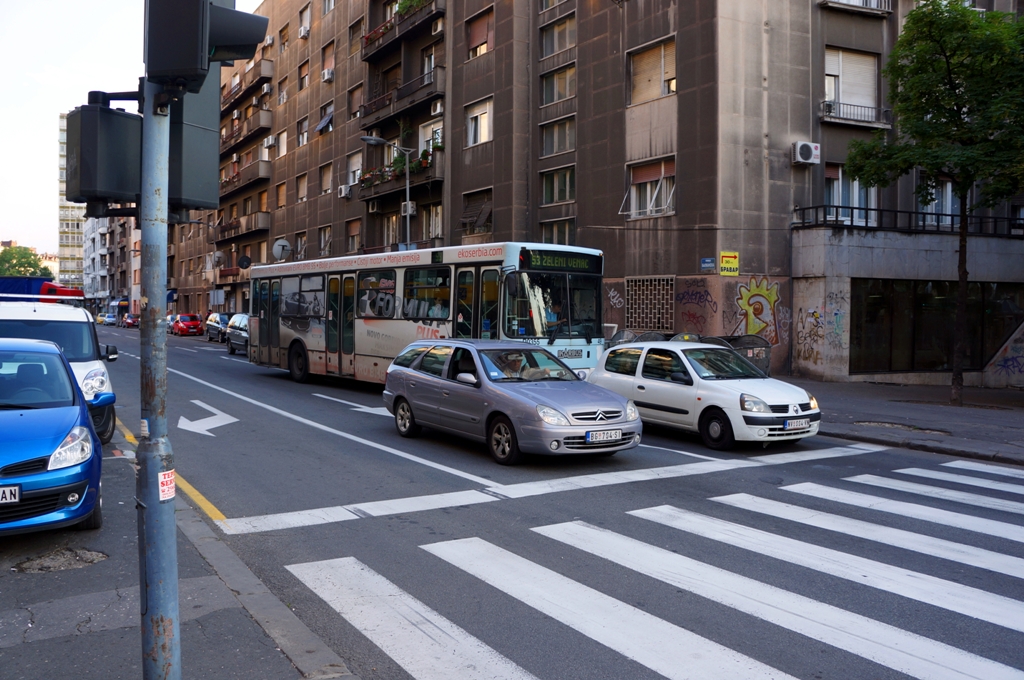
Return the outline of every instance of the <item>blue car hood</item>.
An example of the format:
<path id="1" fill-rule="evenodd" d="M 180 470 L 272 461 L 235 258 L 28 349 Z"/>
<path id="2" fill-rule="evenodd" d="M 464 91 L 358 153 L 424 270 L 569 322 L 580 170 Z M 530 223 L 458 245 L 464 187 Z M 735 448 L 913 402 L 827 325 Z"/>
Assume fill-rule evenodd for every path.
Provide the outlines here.
<path id="1" fill-rule="evenodd" d="M 81 411 L 79 406 L 31 410 L 0 410 L 0 467 L 19 462 L 51 455 L 57 448 L 79 420 Z"/>

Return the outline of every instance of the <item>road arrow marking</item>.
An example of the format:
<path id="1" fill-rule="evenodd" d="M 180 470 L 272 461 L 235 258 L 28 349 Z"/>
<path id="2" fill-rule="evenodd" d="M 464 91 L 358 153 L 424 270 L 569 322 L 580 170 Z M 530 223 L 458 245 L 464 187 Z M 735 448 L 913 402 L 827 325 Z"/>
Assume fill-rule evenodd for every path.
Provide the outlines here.
<path id="1" fill-rule="evenodd" d="M 381 415 L 389 418 L 392 417 L 386 407 L 372 407 L 331 397 L 324 394 L 314 393 L 313 396 L 340 403 L 350 406 L 356 411 L 362 413 L 367 413 Z"/>
<path id="2" fill-rule="evenodd" d="M 215 414 L 200 420 L 191 421 L 182 416 L 179 418 L 178 427 L 190 431 L 208 436 L 216 436 L 211 433 L 208 430 L 235 422 L 239 420 L 198 400 L 190 400 L 195 404 Z"/>

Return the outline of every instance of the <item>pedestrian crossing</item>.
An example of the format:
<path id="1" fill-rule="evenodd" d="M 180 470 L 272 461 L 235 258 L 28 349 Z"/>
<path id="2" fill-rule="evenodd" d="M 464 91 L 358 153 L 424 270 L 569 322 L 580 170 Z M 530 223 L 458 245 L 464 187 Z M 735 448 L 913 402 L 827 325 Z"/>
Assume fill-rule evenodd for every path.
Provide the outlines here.
<path id="1" fill-rule="evenodd" d="M 472 536 L 422 545 L 423 558 L 412 570 L 428 579 L 467 578 L 465 591 L 515 601 L 565 629 L 565 640 L 549 635 L 545 643 L 556 646 L 580 636 L 662 677 L 684 679 L 822 677 L 813 671 L 831 648 L 841 665 L 845 653 L 876 667 L 878 678 L 893 673 L 931 680 L 1024 680 L 1024 552 L 1019 503 L 1000 496 L 1024 494 L 1024 476 L 1016 469 L 960 460 L 939 470 L 908 468 L 883 475 L 855 475 L 828 484 L 797 483 L 762 492 L 719 495 L 682 507 L 663 505 L 630 509 L 612 529 L 580 519 L 532 527 L 511 546 L 498 544 L 502 538 Z M 446 604 L 419 601 L 402 588 L 409 568 L 381 574 L 352 556 L 287 566 L 294 576 L 417 680 L 495 678 L 547 680 L 525 653 L 492 637 L 501 628 L 502 607 L 479 607 L 480 618 L 459 626 L 431 607 Z M 737 641 L 722 632 L 730 627 L 805 639 L 789 651 L 815 657 L 805 664 Z M 671 607 L 648 605 L 622 596 L 630 588 L 607 586 L 608 576 L 658 597 L 680 600 Z M 709 614 L 693 602 L 704 602 L 726 619 L 719 628 L 707 625 Z M 593 579 L 580 565 L 606 576 Z M 988 496 L 956 487 L 984 488 Z M 907 482 L 906 474 L 932 483 Z"/>

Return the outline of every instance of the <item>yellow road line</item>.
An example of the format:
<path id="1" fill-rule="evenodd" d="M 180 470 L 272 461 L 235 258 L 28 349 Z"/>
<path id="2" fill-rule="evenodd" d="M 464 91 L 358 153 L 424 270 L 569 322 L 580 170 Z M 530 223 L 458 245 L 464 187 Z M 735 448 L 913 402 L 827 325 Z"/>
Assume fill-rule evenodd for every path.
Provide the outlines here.
<path id="1" fill-rule="evenodd" d="M 138 446 L 138 441 L 131 432 L 124 424 L 120 419 L 116 419 L 116 424 L 128 442 L 133 445 Z"/>

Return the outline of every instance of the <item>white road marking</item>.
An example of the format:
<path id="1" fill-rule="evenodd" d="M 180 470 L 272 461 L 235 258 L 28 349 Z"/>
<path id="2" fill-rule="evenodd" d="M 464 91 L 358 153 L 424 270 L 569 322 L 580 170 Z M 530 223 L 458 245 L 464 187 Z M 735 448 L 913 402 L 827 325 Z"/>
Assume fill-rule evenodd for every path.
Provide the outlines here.
<path id="1" fill-rule="evenodd" d="M 780 489 L 822 499 L 911 518 L 1007 539 L 1018 542 L 1024 543 L 1024 527 L 1005 522 L 972 516 L 916 504 L 892 500 L 865 494 L 809 483 L 794 484 Z"/>
<path id="2" fill-rule="evenodd" d="M 928 497 L 1012 513 L 1024 515 L 1024 503 L 985 496 L 964 492 L 872 475 L 858 475 L 852 477 L 844 478 L 844 480 L 921 495 Z"/>
<path id="3" fill-rule="evenodd" d="M 1012 468 L 989 464 L 976 461 L 958 460 L 942 464 L 945 467 L 949 467 L 1011 477 L 1024 480 L 1024 470 L 1017 468 Z"/>
<path id="4" fill-rule="evenodd" d="M 752 528 L 669 506 L 660 506 L 627 513 L 684 531 L 818 571 L 1024 633 L 1024 603 L 1013 599 L 928 575 Z"/>
<path id="5" fill-rule="evenodd" d="M 579 583 L 478 538 L 468 538 L 420 547 L 550 617 L 638 663 L 672 679 L 715 678 L 776 680 L 791 677 L 753 659 Z"/>
<path id="6" fill-rule="evenodd" d="M 766 454 L 749 458 L 748 460 L 770 464 L 782 464 L 803 462 L 876 452 L 887 450 L 888 447 L 878 446 L 870 444 L 853 444 L 851 445 L 785 453 Z"/>
<path id="7" fill-rule="evenodd" d="M 872 619 L 698 561 L 582 522 L 572 522 L 536 528 L 533 531 L 663 582 L 832 646 L 844 650 L 911 676 L 933 680 L 992 680 L 1024 677 L 1024 672 Z"/>
<path id="8" fill-rule="evenodd" d="M 723 460 L 720 458 L 712 457 L 680 450 L 646 444 L 641 443 L 639 447 L 666 451 L 706 460 Z"/>
<path id="9" fill-rule="evenodd" d="M 709 499 L 714 501 L 751 511 L 897 547 L 904 549 L 1019 578 L 1024 578 L 1024 559 L 921 534 L 836 515 L 742 493 Z"/>
<path id="10" fill-rule="evenodd" d="M 1024 495 L 1024 485 L 1015 484 L 984 479 L 932 470 L 917 468 L 904 468 L 893 472 L 932 479 L 940 481 L 946 481 L 969 486 L 973 486 L 1003 492 Z"/>
<path id="11" fill-rule="evenodd" d="M 347 405 L 351 407 L 357 412 L 381 415 L 391 418 L 392 414 L 388 412 L 387 407 L 372 407 L 357 403 L 343 400 L 314 392 L 313 396 L 324 399 Z"/>
<path id="12" fill-rule="evenodd" d="M 216 409 L 201 401 L 197 400 L 191 400 L 191 402 L 215 414 L 199 420 L 191 421 L 182 416 L 179 417 L 178 426 L 181 429 L 208 436 L 216 436 L 208 431 L 231 423 L 238 422 L 238 418 L 234 417 Z"/>
<path id="13" fill-rule="evenodd" d="M 246 360 L 234 358 L 229 356 L 221 356 L 222 359 L 242 363 L 248 365 L 258 366 Z M 283 369 L 278 367 L 272 366 L 264 366 L 261 368 L 267 368 L 273 370 L 284 372 L 288 372 L 287 369 Z"/>
<path id="14" fill-rule="evenodd" d="M 218 352 L 222 352 L 225 351 L 221 348 L 200 348 L 204 351 Z"/>
<path id="15" fill-rule="evenodd" d="M 290 565 L 286 568 L 417 680 L 536 680 L 535 677 L 360 562 L 352 557 L 311 563 Z"/>
<path id="16" fill-rule="evenodd" d="M 190 349 L 182 347 L 174 346 L 175 349 L 179 349 L 180 350 L 194 353 L 198 353 L 198 350 Z"/>

